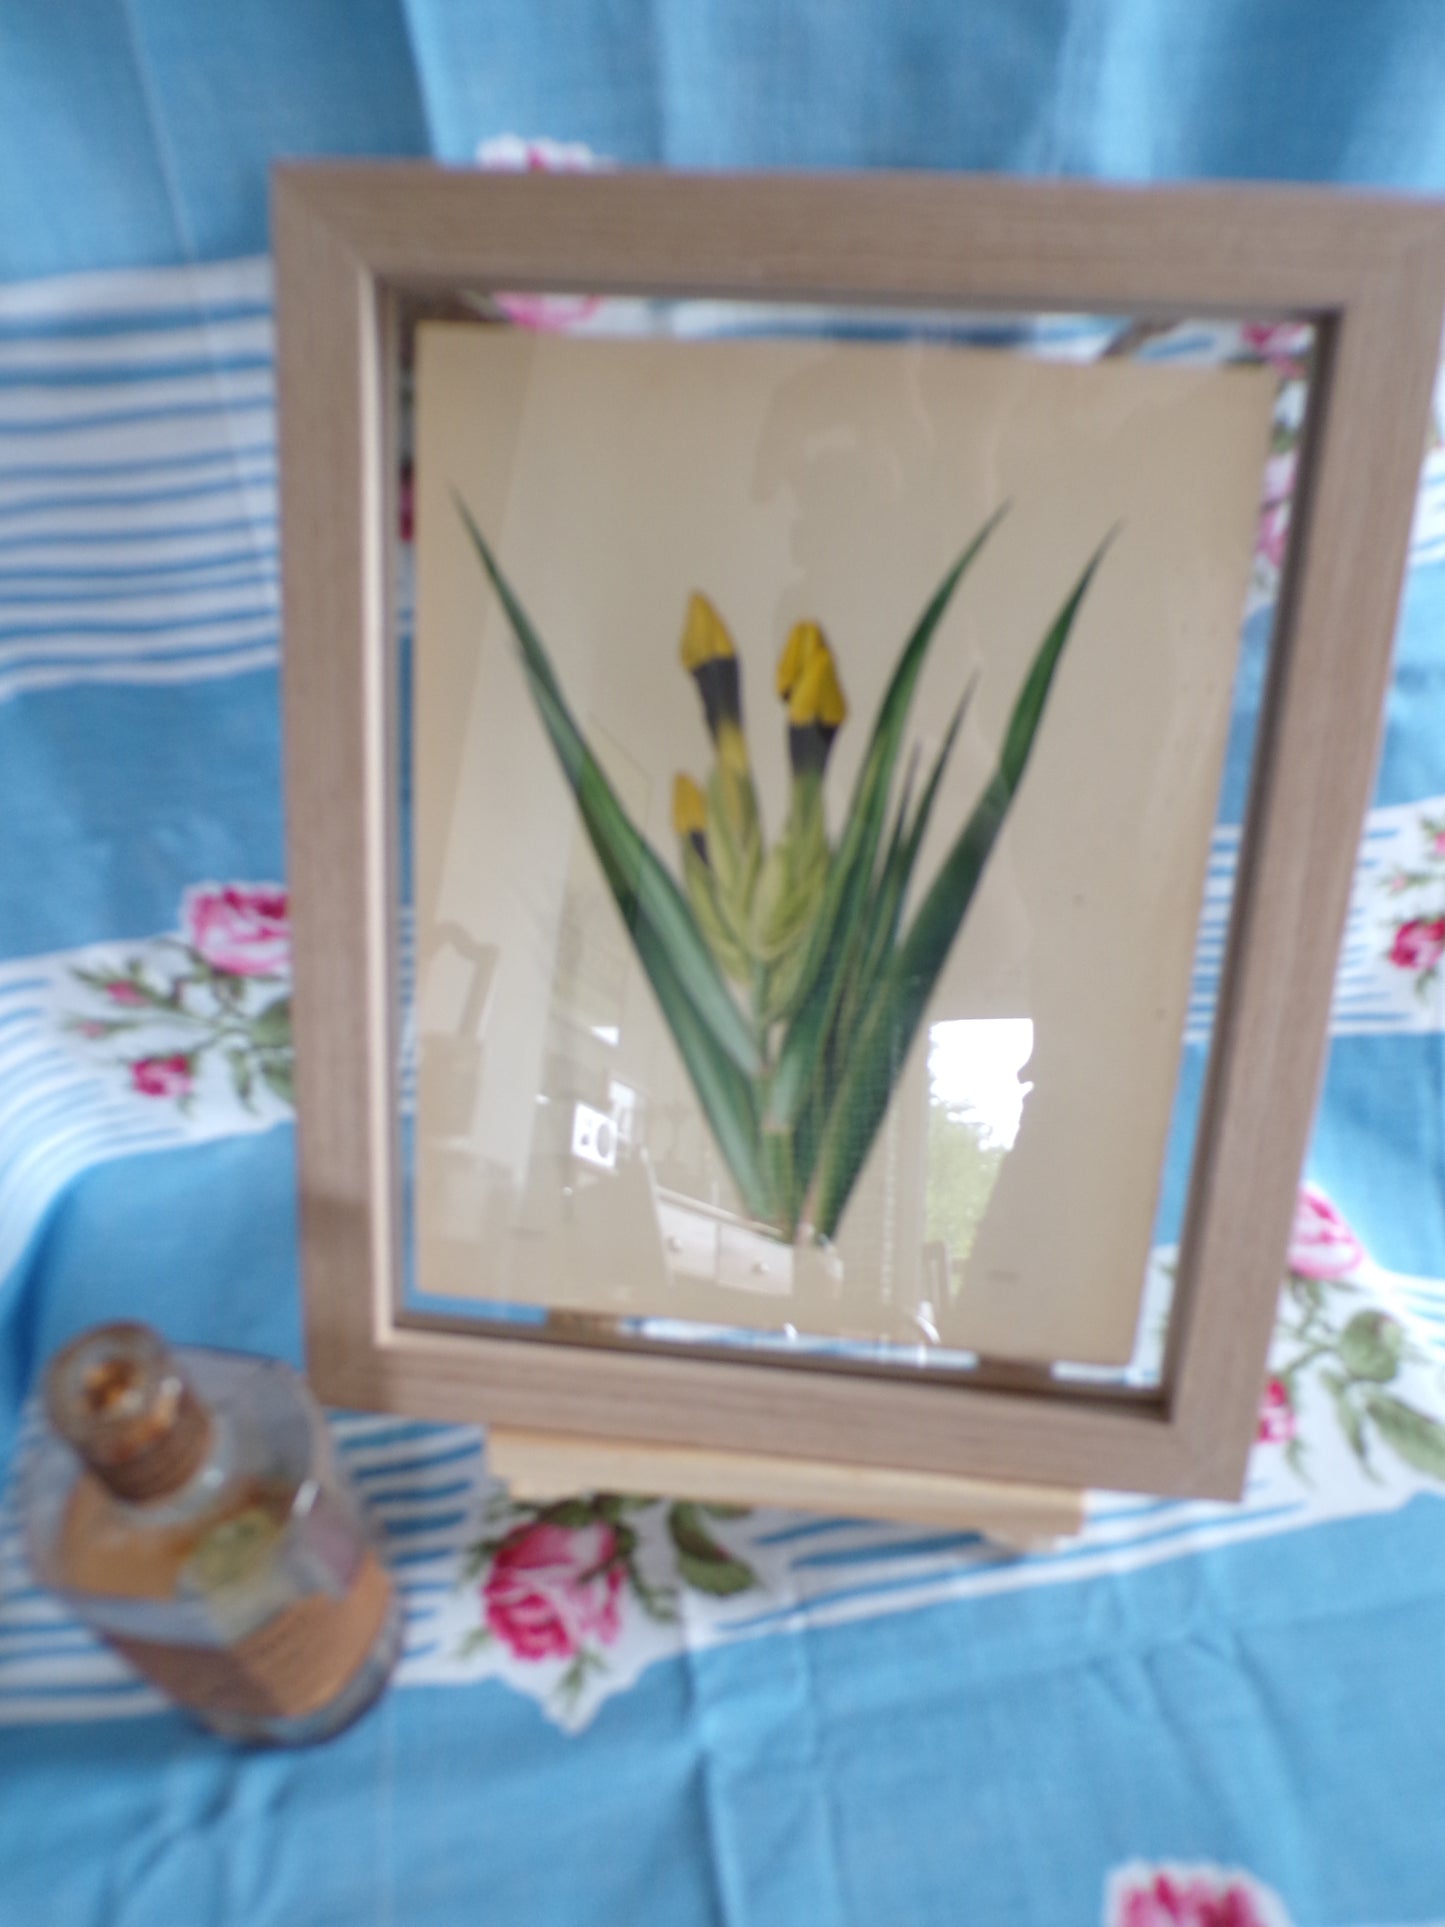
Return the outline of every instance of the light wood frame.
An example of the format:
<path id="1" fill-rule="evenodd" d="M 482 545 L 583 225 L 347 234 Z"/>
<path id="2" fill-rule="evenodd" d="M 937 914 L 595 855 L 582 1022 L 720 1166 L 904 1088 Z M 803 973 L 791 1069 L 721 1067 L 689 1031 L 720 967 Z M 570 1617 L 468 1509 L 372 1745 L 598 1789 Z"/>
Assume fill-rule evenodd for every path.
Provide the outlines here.
<path id="1" fill-rule="evenodd" d="M 415 164 L 283 166 L 275 180 L 290 880 L 294 937 L 302 1244 L 308 1357 L 317 1389 L 331 1402 L 586 1437 L 931 1473 L 1229 1497 L 1241 1489 L 1327 1033 L 1334 961 L 1375 762 L 1405 552 L 1445 308 L 1445 215 L 1434 205 L 1287 188 L 1124 189 L 952 177 L 488 176 Z M 394 390 L 400 303 L 481 288 L 1099 313 L 1132 317 L 1308 318 L 1318 332 L 1308 419 L 1192 1175 L 1163 1383 L 1157 1394 L 1087 1394 L 1022 1370 L 968 1387 L 735 1355 L 684 1355 L 431 1328 L 393 1302 L 400 1244 L 391 542 L 395 479 Z"/>

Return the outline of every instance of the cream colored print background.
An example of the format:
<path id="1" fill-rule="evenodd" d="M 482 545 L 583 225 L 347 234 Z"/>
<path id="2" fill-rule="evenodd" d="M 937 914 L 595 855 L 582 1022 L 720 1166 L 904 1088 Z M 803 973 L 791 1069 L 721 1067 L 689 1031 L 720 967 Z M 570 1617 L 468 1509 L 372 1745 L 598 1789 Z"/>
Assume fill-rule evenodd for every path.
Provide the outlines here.
<path id="1" fill-rule="evenodd" d="M 829 765 L 830 824 L 836 833 L 887 677 L 922 606 L 987 513 L 1012 504 L 939 629 L 913 707 L 910 734 L 928 757 L 973 669 L 980 682 L 915 875 L 915 902 L 981 789 L 1029 660 L 1083 565 L 1109 528 L 1120 530 L 1071 637 L 1019 797 L 931 1002 L 927 1021 L 1030 1020 L 1029 1093 L 974 1248 L 944 1291 L 924 1261 L 929 1039 L 919 1036 L 839 1233 L 844 1288 L 830 1319 L 835 1335 L 917 1340 L 920 1300 L 941 1342 L 995 1356 L 1117 1365 L 1131 1350 L 1166 1138 L 1274 392 L 1267 369 L 1178 370 L 1119 361 L 1080 367 L 944 346 L 769 342 L 580 341 L 438 322 L 418 334 L 414 767 L 419 1071 L 416 1143 L 417 1281 L 425 1293 L 770 1328 L 791 1322 L 792 1258 L 741 1223 L 692 1091 L 601 878 L 451 494 L 458 490 L 492 543 L 546 644 L 571 706 L 640 827 L 675 869 L 669 802 L 674 771 L 705 772 L 710 754 L 695 691 L 676 656 L 688 593 L 703 589 L 727 621 L 742 659 L 746 726 L 766 821 L 775 830 L 785 809 L 788 759 L 772 668 L 790 624 L 807 615 L 824 625 L 852 708 Z M 611 1170 L 574 1154 L 579 1102 L 624 1136 Z"/>

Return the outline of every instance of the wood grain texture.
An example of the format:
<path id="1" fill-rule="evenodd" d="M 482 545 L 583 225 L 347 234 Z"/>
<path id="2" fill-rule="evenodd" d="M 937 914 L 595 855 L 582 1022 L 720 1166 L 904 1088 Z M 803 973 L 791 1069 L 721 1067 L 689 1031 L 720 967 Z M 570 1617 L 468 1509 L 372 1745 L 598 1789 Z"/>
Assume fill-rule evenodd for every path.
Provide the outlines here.
<path id="1" fill-rule="evenodd" d="M 1404 245 L 1431 245 L 1437 214 L 1428 204 L 1300 188 L 1200 186 L 1159 189 L 918 174 L 752 176 L 654 173 L 491 176 L 418 164 L 320 163 L 284 170 L 318 215 L 385 279 L 421 286 L 801 297 L 828 300 L 878 299 L 1143 315 L 1284 314 L 1334 309 Z"/>
<path id="2" fill-rule="evenodd" d="M 393 897 L 390 872 L 389 791 L 385 545 L 382 539 L 378 300 L 372 277 L 343 240 L 281 183 L 272 209 L 277 274 L 278 392 L 283 550 L 283 679 L 288 869 L 295 930 L 293 986 L 302 1251 L 308 1356 L 322 1385 L 356 1345 L 373 1343 L 373 1313 L 394 1270 Z"/>
<path id="3" fill-rule="evenodd" d="M 581 1492 L 600 1491 L 688 1499 L 708 1504 L 792 1510 L 836 1516 L 881 1519 L 954 1530 L 982 1532 L 997 1542 L 1021 1549 L 1079 1533 L 1084 1519 L 1083 1495 L 1078 1490 L 902 1471 L 885 1466 L 843 1466 L 836 1462 L 782 1458 L 743 1452 L 709 1451 L 687 1445 L 650 1445 L 619 1439 L 597 1439 L 493 1427 L 487 1441 L 489 1470 L 508 1487 L 513 1500 L 545 1503 Z"/>
<path id="4" fill-rule="evenodd" d="M 1424 427 L 1439 354 L 1445 263 L 1440 247 L 1408 250 L 1329 329 L 1322 407 L 1309 423 L 1297 524 L 1285 583 L 1231 925 L 1219 1020 L 1180 1266 L 1193 1287 L 1171 1334 L 1172 1415 L 1219 1484 L 1241 1485 L 1255 1424 L 1294 1198 L 1322 1075 L 1336 960 L 1347 914 L 1356 851 L 1376 765 L 1402 575 L 1424 447 Z"/>
<path id="5" fill-rule="evenodd" d="M 303 1256 L 309 1361 L 321 1393 L 335 1402 L 650 1447 L 696 1448 L 923 1474 L 1236 1496 L 1252 1436 L 1293 1202 L 1323 1060 L 1333 969 L 1374 764 L 1405 550 L 1445 304 L 1445 219 L 1437 205 L 1298 189 L 1138 189 L 932 177 L 482 176 L 417 165 L 285 167 L 276 188 L 289 841 L 294 919 Z M 462 287 L 635 292 L 1167 316 L 1308 317 L 1324 345 L 1312 392 L 1296 528 L 1279 614 L 1184 1237 L 1164 1391 L 1156 1401 L 1081 1397 L 1062 1388 L 962 1388 L 915 1373 L 887 1379 L 724 1356 L 704 1359 L 432 1329 L 396 1314 L 399 1204 L 396 1077 L 394 702 L 387 580 L 393 301 Z"/>
<path id="6" fill-rule="evenodd" d="M 1190 1469 L 1182 1440 L 1158 1401 L 1088 1400 L 932 1384 L 923 1373 L 865 1377 L 752 1362 L 747 1355 L 676 1358 L 654 1349 L 607 1349 L 422 1330 L 398 1320 L 380 1343 L 332 1360 L 321 1392 L 333 1403 L 447 1420 L 730 1449 L 773 1451 L 784 1455 L 1047 1483 L 1086 1483 L 1125 1489 L 1188 1491 Z M 1155 1477 L 1136 1479 L 1142 1461 Z"/>

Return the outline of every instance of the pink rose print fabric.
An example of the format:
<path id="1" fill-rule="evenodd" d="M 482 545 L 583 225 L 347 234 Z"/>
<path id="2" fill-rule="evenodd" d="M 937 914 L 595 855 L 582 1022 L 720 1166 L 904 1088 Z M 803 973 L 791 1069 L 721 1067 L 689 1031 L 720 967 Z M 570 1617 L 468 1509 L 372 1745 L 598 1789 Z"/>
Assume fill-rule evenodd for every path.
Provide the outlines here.
<path id="1" fill-rule="evenodd" d="M 1355 1234 L 1324 1193 L 1308 1183 L 1300 1189 L 1272 1356 L 1272 1374 L 1265 1388 L 1257 1425 L 1257 1444 L 1282 1448 L 1283 1461 L 1313 1488 L 1317 1449 L 1342 1442 L 1372 1485 L 1409 1471 L 1445 1483 L 1445 1425 L 1438 1413 L 1438 1388 L 1419 1376 L 1434 1363 L 1394 1307 L 1373 1300 L 1361 1272 L 1365 1255 Z"/>
<path id="2" fill-rule="evenodd" d="M 1252 356 L 1269 364 L 1284 379 L 1297 379 L 1307 372 L 1311 343 L 1311 330 L 1307 324 L 1291 323 L 1246 323 L 1240 329 L 1241 342 Z"/>
<path id="3" fill-rule="evenodd" d="M 290 941 L 286 890 L 269 886 L 230 884 L 204 887 L 188 893 L 183 910 L 186 935 L 196 954 L 214 970 L 242 977 L 282 977 L 290 971 Z"/>
<path id="4" fill-rule="evenodd" d="M 1138 1865 L 1113 1876 L 1104 1918 L 1106 1927 L 1292 1927 L 1277 1897 L 1247 1874 L 1208 1868 L 1154 1868 Z"/>
<path id="5" fill-rule="evenodd" d="M 476 1621 L 464 1632 L 456 1654 L 461 1660 L 488 1653 L 508 1677 L 532 1676 L 536 1690 L 565 1724 L 571 1722 L 584 1699 L 617 1670 L 635 1665 L 639 1650 L 659 1650 L 659 1637 L 675 1647 L 685 1592 L 720 1601 L 758 1587 L 757 1572 L 717 1536 L 716 1521 L 743 1517 L 739 1510 L 609 1493 L 591 1493 L 543 1506 L 514 1505 L 504 1500 L 491 1511 L 491 1532 L 471 1547 L 465 1562 L 466 1577 L 475 1583 Z"/>
<path id="6" fill-rule="evenodd" d="M 146 1097 L 181 1099 L 190 1095 L 193 1083 L 192 1069 L 189 1057 L 181 1052 L 165 1056 L 146 1057 L 133 1062 L 130 1068 L 133 1088 Z"/>
<path id="7" fill-rule="evenodd" d="M 1272 1377 L 1268 1382 L 1261 1408 L 1257 1434 L 1258 1443 L 1287 1444 L 1295 1437 L 1297 1428 L 1294 1408 L 1289 1389 L 1279 1377 Z"/>
<path id="8" fill-rule="evenodd" d="M 1345 1277 L 1363 1262 L 1363 1247 L 1345 1220 L 1322 1191 L 1312 1184 L 1305 1183 L 1299 1191 L 1288 1257 L 1289 1270 L 1305 1278 L 1331 1282 Z"/>
<path id="9" fill-rule="evenodd" d="M 67 973 L 77 1002 L 64 1012 L 65 1029 L 88 1046 L 99 1046 L 132 1094 L 186 1117 L 236 1106 L 246 1117 L 263 1123 L 294 1104 L 290 989 L 291 947 L 287 891 L 277 883 L 232 881 L 200 884 L 186 892 L 180 907 L 180 931 L 119 953 L 106 949 L 99 962 L 72 966 Z"/>
<path id="10" fill-rule="evenodd" d="M 486 1624 L 520 1659 L 571 1658 L 589 1642 L 611 1645 L 620 1628 L 618 1596 L 625 1580 L 617 1533 L 611 1525 L 600 1522 L 577 1528 L 539 1522 L 512 1534 L 499 1546 L 483 1591 Z"/>
<path id="11" fill-rule="evenodd" d="M 1396 931 L 1389 954 L 1390 961 L 1400 968 L 1421 973 L 1433 972 L 1445 952 L 1445 916 L 1431 918 L 1417 917 L 1402 922 Z"/>
<path id="12" fill-rule="evenodd" d="M 1282 566 L 1286 549 L 1297 462 L 1297 451 L 1292 448 L 1271 458 L 1265 469 L 1262 513 L 1258 538 L 1259 551 L 1264 560 L 1276 571 Z"/>
<path id="13" fill-rule="evenodd" d="M 1438 808 L 1422 809 L 1410 827 L 1398 838 L 1396 859 L 1379 883 L 1389 901 L 1381 932 L 1381 955 L 1392 970 L 1411 978 L 1422 1007 L 1437 1004 L 1441 968 L 1445 958 L 1445 817 Z"/>
<path id="14" fill-rule="evenodd" d="M 477 164 L 486 170 L 508 172 L 592 172 L 609 165 L 584 145 L 505 135 L 483 142 L 476 153 Z M 516 326 L 539 331 L 562 331 L 590 318 L 602 305 L 599 297 L 582 292 L 575 295 L 544 295 L 517 292 L 497 294 L 496 301 L 504 316 Z"/>

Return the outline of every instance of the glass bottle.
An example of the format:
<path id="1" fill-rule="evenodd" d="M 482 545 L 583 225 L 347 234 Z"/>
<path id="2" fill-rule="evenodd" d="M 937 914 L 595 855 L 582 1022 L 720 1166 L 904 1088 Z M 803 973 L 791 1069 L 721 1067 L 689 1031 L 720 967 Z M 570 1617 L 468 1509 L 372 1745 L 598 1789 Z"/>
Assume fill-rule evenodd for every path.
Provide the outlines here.
<path id="1" fill-rule="evenodd" d="M 45 1425 L 36 1429 L 22 1469 L 20 1498 L 29 1558 L 37 1577 L 142 1674 L 211 1729 L 239 1741 L 302 1744 L 327 1737 L 359 1715 L 384 1687 L 400 1648 L 400 1617 L 395 1592 L 334 1460 L 325 1420 L 301 1378 L 280 1362 L 213 1350 L 175 1349 L 144 1324 L 118 1323 L 91 1329 L 60 1352 L 48 1368 L 42 1400 Z"/>

